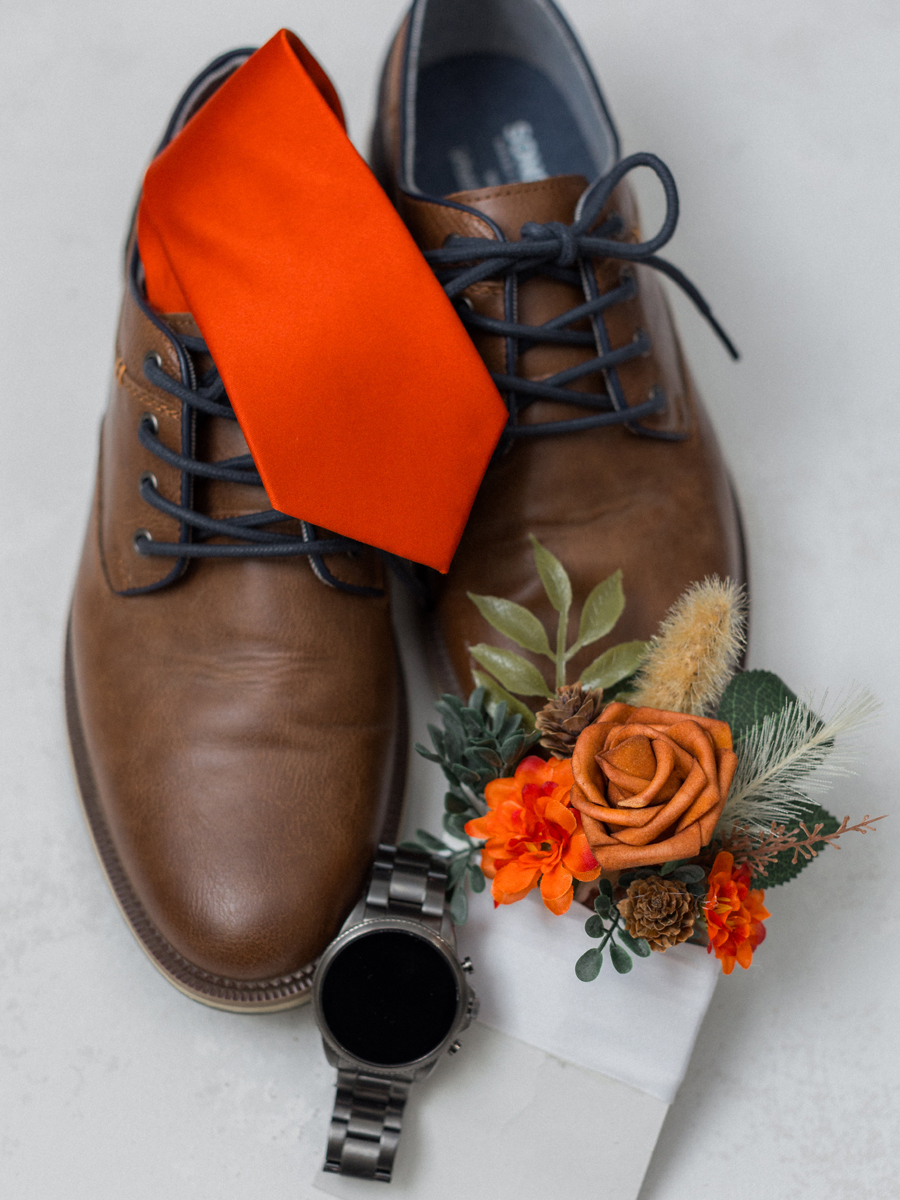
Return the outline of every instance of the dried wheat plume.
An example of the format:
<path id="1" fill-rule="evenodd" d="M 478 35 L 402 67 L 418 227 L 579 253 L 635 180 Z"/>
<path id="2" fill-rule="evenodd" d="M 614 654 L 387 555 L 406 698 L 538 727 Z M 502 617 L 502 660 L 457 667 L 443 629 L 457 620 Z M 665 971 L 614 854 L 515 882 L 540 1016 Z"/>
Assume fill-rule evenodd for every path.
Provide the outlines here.
<path id="1" fill-rule="evenodd" d="M 723 581 L 714 576 L 691 585 L 668 612 L 651 644 L 637 677 L 630 699 L 634 704 L 696 715 L 708 715 L 714 711 L 728 682 L 736 670 L 746 639 L 746 602 L 743 588 L 730 579 Z"/>

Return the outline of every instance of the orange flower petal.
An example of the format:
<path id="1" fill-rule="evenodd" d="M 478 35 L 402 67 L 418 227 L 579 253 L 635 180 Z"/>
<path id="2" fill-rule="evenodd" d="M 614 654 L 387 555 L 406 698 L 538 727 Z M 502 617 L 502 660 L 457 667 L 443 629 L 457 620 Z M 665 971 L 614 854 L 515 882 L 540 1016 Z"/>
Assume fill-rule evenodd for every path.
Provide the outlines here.
<path id="1" fill-rule="evenodd" d="M 601 869 L 582 830 L 578 830 L 571 838 L 562 859 L 563 866 L 577 879 L 582 882 L 597 878 Z"/>
<path id="2" fill-rule="evenodd" d="M 753 953 L 753 947 L 748 939 L 743 939 L 737 947 L 736 952 L 736 959 L 739 965 L 744 969 L 748 969 L 752 963 Z"/>
<path id="3" fill-rule="evenodd" d="M 547 820 L 558 826 L 567 834 L 571 834 L 577 829 L 577 819 L 571 808 L 560 803 L 553 797 L 547 797 L 543 806 L 543 814 Z"/>
<path id="4" fill-rule="evenodd" d="M 572 889 L 572 877 L 570 872 L 561 865 L 557 864 L 542 875 L 540 884 L 542 897 L 545 901 L 557 899 Z"/>
<path id="5" fill-rule="evenodd" d="M 515 781 L 519 789 L 528 782 L 541 785 L 553 779 L 550 764 L 536 755 L 529 755 L 520 762 L 515 772 Z"/>
<path id="6" fill-rule="evenodd" d="M 731 876 L 734 862 L 733 855 L 727 852 L 722 851 L 717 854 L 710 872 L 709 879 L 711 885 L 718 883 L 731 882 Z"/>
<path id="7" fill-rule="evenodd" d="M 495 880 L 492 889 L 492 897 L 495 902 L 495 906 L 508 905 L 519 901 L 529 894 L 534 889 L 528 888 L 516 893 L 507 893 L 498 888 Z"/>
<path id="8" fill-rule="evenodd" d="M 574 893 L 571 886 L 564 896 L 550 900 L 544 899 L 544 903 L 547 908 L 556 915 L 561 915 L 567 911 L 571 905 Z"/>
<path id="9" fill-rule="evenodd" d="M 527 892 L 534 887 L 540 875 L 540 870 L 530 866 L 524 866 L 515 860 L 505 864 L 497 870 L 494 882 L 494 887 L 505 893 Z"/>
<path id="10" fill-rule="evenodd" d="M 490 879 L 494 878 L 498 869 L 494 858 L 483 847 L 481 855 L 480 867 L 484 875 Z"/>
<path id="11" fill-rule="evenodd" d="M 490 781 L 485 788 L 485 798 L 489 808 L 493 809 L 508 800 L 521 802 L 521 785 L 513 778 L 500 778 Z"/>
<path id="12" fill-rule="evenodd" d="M 489 837 L 491 832 L 490 828 L 485 826 L 485 822 L 489 819 L 486 817 L 481 817 L 469 820 L 463 828 L 469 837 L 480 839 Z"/>
<path id="13" fill-rule="evenodd" d="M 546 778 L 565 788 L 571 788 L 574 781 L 572 763 L 571 759 L 561 759 L 551 758 L 546 765 Z"/>

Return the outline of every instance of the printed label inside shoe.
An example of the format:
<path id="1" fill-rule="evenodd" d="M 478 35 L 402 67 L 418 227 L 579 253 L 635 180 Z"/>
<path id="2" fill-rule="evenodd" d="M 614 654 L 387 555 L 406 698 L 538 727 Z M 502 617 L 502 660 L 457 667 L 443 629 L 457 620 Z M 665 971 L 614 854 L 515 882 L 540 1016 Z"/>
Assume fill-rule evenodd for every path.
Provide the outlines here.
<path id="1" fill-rule="evenodd" d="M 501 134 L 490 139 L 498 168 L 488 167 L 479 175 L 472 152 L 468 146 L 460 145 L 451 148 L 448 155 L 451 169 L 459 190 L 473 190 L 488 186 L 497 186 L 503 183 L 539 181 L 549 176 L 532 124 L 528 120 L 520 119 L 503 126 Z"/>
<path id="2" fill-rule="evenodd" d="M 551 79 L 531 63 L 503 54 L 477 53 L 443 59 L 422 69 L 417 83 L 415 117 L 415 179 L 417 187 L 430 196 L 503 185 L 534 182 L 561 175 L 579 174 L 592 179 L 596 169 L 581 124 L 569 107 L 567 99 Z"/>

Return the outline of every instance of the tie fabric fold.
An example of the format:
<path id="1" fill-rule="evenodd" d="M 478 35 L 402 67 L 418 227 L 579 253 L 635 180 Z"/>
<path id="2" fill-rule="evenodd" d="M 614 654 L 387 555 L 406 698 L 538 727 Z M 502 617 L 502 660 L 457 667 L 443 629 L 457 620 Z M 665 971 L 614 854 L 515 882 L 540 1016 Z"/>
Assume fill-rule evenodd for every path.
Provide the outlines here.
<path id="1" fill-rule="evenodd" d="M 161 312 L 190 311 L 209 347 L 274 509 L 444 572 L 448 568 L 485 469 L 507 420 L 505 405 L 463 326 L 393 207 L 345 133 L 339 101 L 323 70 L 295 35 L 283 29 L 243 64 L 196 113 L 147 169 L 138 215 L 138 242 L 150 303 Z"/>

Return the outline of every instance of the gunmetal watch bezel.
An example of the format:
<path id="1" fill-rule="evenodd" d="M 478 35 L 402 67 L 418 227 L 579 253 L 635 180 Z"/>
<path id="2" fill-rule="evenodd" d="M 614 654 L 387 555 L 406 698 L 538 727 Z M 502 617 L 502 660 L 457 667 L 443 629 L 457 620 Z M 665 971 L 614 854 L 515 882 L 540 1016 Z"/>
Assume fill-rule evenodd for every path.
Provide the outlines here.
<path id="1" fill-rule="evenodd" d="M 475 996 L 454 946 L 437 932 L 427 927 L 422 921 L 406 917 L 382 916 L 360 920 L 341 931 L 320 958 L 313 983 L 312 1002 L 315 1018 L 324 1042 L 328 1059 L 334 1066 L 359 1070 L 377 1077 L 415 1081 L 427 1075 L 443 1054 L 449 1050 L 456 1036 L 468 1027 L 474 1015 Z M 352 1054 L 334 1038 L 322 1009 L 321 994 L 329 966 L 344 949 L 361 938 L 380 931 L 401 931 L 424 940 L 440 953 L 450 967 L 457 985 L 457 1005 L 454 1018 L 446 1035 L 435 1048 L 418 1058 L 405 1063 L 389 1065 L 374 1063 Z"/>

